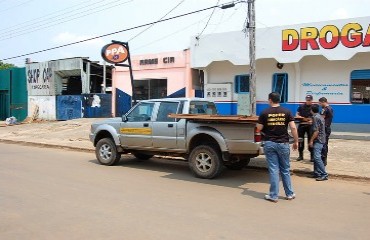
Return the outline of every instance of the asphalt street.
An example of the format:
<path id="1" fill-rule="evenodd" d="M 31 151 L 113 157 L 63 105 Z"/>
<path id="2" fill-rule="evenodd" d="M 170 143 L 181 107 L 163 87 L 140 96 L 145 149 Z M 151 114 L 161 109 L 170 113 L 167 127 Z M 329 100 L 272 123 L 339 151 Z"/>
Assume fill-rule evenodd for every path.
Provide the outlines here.
<path id="1" fill-rule="evenodd" d="M 288 201 L 281 198 L 277 204 L 262 200 L 268 189 L 268 172 L 249 169 L 238 171 L 225 171 L 218 179 L 210 180 L 197 179 L 191 175 L 186 162 L 157 159 L 146 161 L 137 161 L 133 156 L 125 156 L 118 166 L 108 167 L 99 165 L 92 153 L 77 152 L 64 150 L 24 146 L 13 144 L 0 144 L 0 240 L 15 239 L 153 239 L 311 239 L 368 239 L 370 232 L 370 182 L 345 181 L 337 179 L 321 182 L 301 176 L 293 176 L 293 182 L 297 197 L 294 201 Z"/>

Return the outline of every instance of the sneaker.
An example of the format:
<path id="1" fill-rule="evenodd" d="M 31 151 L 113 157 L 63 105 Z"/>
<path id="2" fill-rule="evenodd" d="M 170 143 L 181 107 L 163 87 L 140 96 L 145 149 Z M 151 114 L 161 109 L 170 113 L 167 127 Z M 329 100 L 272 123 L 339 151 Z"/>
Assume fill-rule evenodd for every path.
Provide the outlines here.
<path id="1" fill-rule="evenodd" d="M 316 181 L 324 181 L 328 180 L 328 177 L 320 177 L 316 178 Z"/>
<path id="2" fill-rule="evenodd" d="M 296 195 L 294 193 L 291 195 L 286 197 L 285 199 L 287 200 L 291 200 L 295 199 Z"/>
<path id="3" fill-rule="evenodd" d="M 270 195 L 266 194 L 268 195 L 265 195 L 264 199 L 265 197 L 265 200 L 276 203 L 278 202 L 278 199 L 273 199 Z"/>

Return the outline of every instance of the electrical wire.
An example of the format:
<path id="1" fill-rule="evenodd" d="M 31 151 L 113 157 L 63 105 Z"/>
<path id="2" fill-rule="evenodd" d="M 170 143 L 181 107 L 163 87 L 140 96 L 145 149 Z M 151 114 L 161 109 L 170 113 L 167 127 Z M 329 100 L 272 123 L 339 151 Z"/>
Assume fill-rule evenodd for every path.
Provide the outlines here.
<path id="1" fill-rule="evenodd" d="M 172 9 L 159 19 L 160 20 L 164 19 L 166 17 L 182 4 L 185 0 L 180 1 L 175 7 L 172 8 Z M 128 40 L 128 42 L 129 42 L 136 38 L 146 31 L 148 30 L 156 24 L 153 24 L 149 26 L 137 34 L 133 37 Z"/>
<path id="2" fill-rule="evenodd" d="M 14 8 L 16 8 L 26 4 L 35 0 L 29 0 L 27 1 L 26 1 L 17 5 L 12 6 L 8 8 L 1 10 L 0 9 L 0 13 L 10 10 Z"/>
<path id="3" fill-rule="evenodd" d="M 211 19 L 215 12 L 216 8 L 214 8 L 206 24 L 203 29 L 198 35 L 196 38 L 199 39 L 200 37 L 203 33 L 207 27 Z M 216 6 L 217 5 L 219 4 L 220 0 L 217 0 Z"/>
<path id="4" fill-rule="evenodd" d="M 107 10 L 112 8 L 115 7 L 134 1 L 135 0 L 130 0 L 125 2 L 110 6 L 103 9 L 100 9 L 102 6 L 106 6 L 111 4 L 112 2 L 94 8 L 78 13 L 65 17 L 57 19 L 57 21 L 65 19 L 67 19 L 67 20 L 59 22 L 56 22 L 55 20 L 55 24 L 47 25 L 50 23 L 43 24 L 34 28 L 34 30 L 31 29 L 20 31 L 19 34 L 13 36 L 12 34 L 7 34 L 12 36 L 7 37 L 0 37 L 0 41 L 8 40 L 9 39 L 24 35 L 30 33 L 38 31 L 44 29 L 48 28 L 67 22 L 84 17 L 89 15 Z M 73 16 L 78 15 L 81 13 L 85 13 L 83 12 L 87 12 L 86 14 L 72 18 L 69 17 Z M 99 10 L 93 12 L 89 12 L 94 9 L 99 9 Z M 41 27 L 44 26 L 46 27 Z M 123 0 L 119 0 L 121 1 Z"/>
<path id="5" fill-rule="evenodd" d="M 25 28 L 32 25 L 50 20 L 55 19 L 53 18 L 65 15 L 66 15 L 66 13 L 61 14 L 53 16 L 53 17 L 46 18 L 47 16 L 51 16 L 55 14 L 60 12 L 64 12 L 72 8 L 72 9 L 77 6 L 84 5 L 84 7 L 69 11 L 67 14 L 80 10 L 90 6 L 93 5 L 94 5 L 107 0 L 96 0 L 98 1 L 94 3 L 89 5 L 86 5 L 86 2 L 81 2 L 75 5 L 65 8 L 61 10 L 55 11 L 46 15 L 39 17 L 20 23 L 11 26 L 5 27 L 7 28 L 0 29 L 0 33 L 1 35 L 4 33 L 11 32 L 20 29 Z M 39 20 L 40 21 L 35 21 L 35 20 Z M 23 27 L 18 27 L 18 26 L 22 26 Z M 31 23 L 29 24 L 26 23 Z M 10 30 L 7 29 L 12 29 Z M 9 30 L 7 31 L 4 30 Z"/>
<path id="6" fill-rule="evenodd" d="M 151 45 L 158 42 L 173 36 L 197 24 L 198 24 L 208 18 L 209 18 L 210 15 L 207 15 L 206 17 L 202 19 L 192 23 L 193 24 L 188 25 L 185 27 L 172 33 L 160 38 L 146 44 L 135 48 L 132 50 L 135 51 Z"/>
<path id="7" fill-rule="evenodd" d="M 224 5 L 217 5 L 197 10 L 178 15 L 160 20 L 128 28 L 113 32 L 93 37 L 78 41 L 49 48 L 29 53 L 23 54 L 17 56 L 9 57 L 0 60 L 4 61 L 17 58 L 31 55 L 44 52 L 61 48 L 93 40 L 113 35 L 124 32 L 129 31 L 140 28 L 145 27 L 150 25 L 168 21 L 179 18 L 198 13 L 202 12 L 219 7 L 223 8 L 223 6 L 227 6 L 227 4 L 222 4 Z M 232 7 L 240 3 L 244 1 L 234 1 L 230 7 Z"/>

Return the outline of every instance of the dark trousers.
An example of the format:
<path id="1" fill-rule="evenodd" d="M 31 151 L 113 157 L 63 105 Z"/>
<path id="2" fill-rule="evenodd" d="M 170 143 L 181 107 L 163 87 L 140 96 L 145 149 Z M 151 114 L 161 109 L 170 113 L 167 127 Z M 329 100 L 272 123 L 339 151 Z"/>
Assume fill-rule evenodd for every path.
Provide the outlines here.
<path id="1" fill-rule="evenodd" d="M 326 142 L 324 143 L 321 155 L 323 160 L 326 160 L 327 159 L 328 151 L 328 145 L 329 139 L 331 132 L 331 128 L 332 127 L 328 126 L 325 128 L 326 138 Z"/>
<path id="2" fill-rule="evenodd" d="M 298 127 L 298 137 L 302 139 L 302 141 L 299 141 L 299 145 L 298 150 L 299 150 L 299 154 L 303 156 L 304 146 L 305 148 L 305 143 L 304 138 L 307 133 L 307 138 L 309 143 L 310 140 L 312 135 L 311 126 L 312 125 L 306 124 L 300 124 Z M 308 149 L 311 153 L 312 156 L 312 148 L 310 147 L 308 147 Z"/>

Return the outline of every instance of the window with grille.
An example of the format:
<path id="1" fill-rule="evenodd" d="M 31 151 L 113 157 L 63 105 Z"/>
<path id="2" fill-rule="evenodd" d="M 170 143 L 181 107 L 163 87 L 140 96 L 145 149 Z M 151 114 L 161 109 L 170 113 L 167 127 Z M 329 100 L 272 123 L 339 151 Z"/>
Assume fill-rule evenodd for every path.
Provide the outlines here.
<path id="1" fill-rule="evenodd" d="M 288 74 L 286 73 L 276 73 L 273 75 L 272 88 L 272 92 L 277 92 L 279 93 L 281 97 L 280 102 L 282 103 L 286 103 L 288 100 Z"/>
<path id="2" fill-rule="evenodd" d="M 236 75 L 235 78 L 234 83 L 235 89 L 235 93 L 249 93 L 249 83 L 250 79 L 249 75 Z"/>

